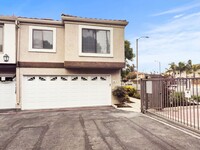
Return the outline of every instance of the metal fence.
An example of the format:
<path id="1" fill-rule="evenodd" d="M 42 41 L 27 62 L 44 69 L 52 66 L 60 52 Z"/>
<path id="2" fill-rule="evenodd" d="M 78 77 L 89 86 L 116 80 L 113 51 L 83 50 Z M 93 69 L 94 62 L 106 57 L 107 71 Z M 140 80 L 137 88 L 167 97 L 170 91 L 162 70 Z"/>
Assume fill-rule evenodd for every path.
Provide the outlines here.
<path id="1" fill-rule="evenodd" d="M 161 78 L 155 78 L 150 79 L 145 79 L 141 81 L 141 109 L 143 113 L 149 112 L 160 116 L 183 124 L 189 127 L 191 127 L 195 129 L 200 130 L 200 78 L 173 78 L 169 79 Z"/>

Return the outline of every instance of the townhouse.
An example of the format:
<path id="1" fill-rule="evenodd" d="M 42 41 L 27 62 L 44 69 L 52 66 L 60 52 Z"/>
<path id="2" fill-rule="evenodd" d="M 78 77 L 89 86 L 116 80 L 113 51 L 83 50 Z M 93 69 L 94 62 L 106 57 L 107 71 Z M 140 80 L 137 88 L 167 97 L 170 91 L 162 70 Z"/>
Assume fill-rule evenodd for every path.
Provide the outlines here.
<path id="1" fill-rule="evenodd" d="M 15 26 L 16 17 L 0 17 L 0 109 L 11 109 L 16 108 L 16 44 L 17 46 L 16 39 L 16 24 Z"/>
<path id="2" fill-rule="evenodd" d="M 112 89 L 121 84 L 120 70 L 125 66 L 124 47 L 124 29 L 128 22 L 124 20 L 108 20 L 78 17 L 62 14 L 60 22 L 56 20 L 18 17 L 0 17 L 0 105 L 0 109 L 9 109 L 18 108 L 23 110 L 32 109 L 46 109 L 59 108 L 76 107 L 99 106 L 111 105 L 118 102 L 112 95 Z"/>

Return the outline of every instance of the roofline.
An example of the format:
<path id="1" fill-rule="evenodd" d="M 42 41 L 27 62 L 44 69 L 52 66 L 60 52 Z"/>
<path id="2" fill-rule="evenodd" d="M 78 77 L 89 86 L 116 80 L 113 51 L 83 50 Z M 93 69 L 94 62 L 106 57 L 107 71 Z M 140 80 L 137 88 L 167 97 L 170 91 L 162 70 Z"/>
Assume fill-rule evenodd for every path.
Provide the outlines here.
<path id="1" fill-rule="evenodd" d="M 16 22 L 14 21 L 18 18 L 15 16 L 0 16 L 0 21 L 3 21 L 1 20 L 6 21 L 11 21 Z"/>
<path id="2" fill-rule="evenodd" d="M 90 18 L 86 18 L 75 16 L 68 15 L 62 14 L 61 17 L 64 22 L 67 21 L 71 22 L 75 22 L 90 23 L 100 24 L 115 25 L 125 26 L 129 23 L 125 20 L 108 20 L 104 19 Z"/>
<path id="3" fill-rule="evenodd" d="M 61 16 L 62 20 L 58 20 L 39 18 L 29 18 L 25 17 L 9 16 L 0 16 L 0 21 L 8 21 L 15 22 L 16 20 L 22 23 L 29 23 L 40 24 L 57 25 L 61 25 L 61 26 L 66 22 L 71 22 L 88 23 L 92 23 L 106 25 L 114 25 L 125 26 L 129 23 L 125 20 L 108 20 L 104 19 L 90 18 L 86 18 L 75 16 L 68 15 L 62 14 Z"/>
<path id="4" fill-rule="evenodd" d="M 17 20 L 21 23 L 28 23 L 41 24 L 56 25 L 63 25 L 63 22 L 61 21 L 49 19 L 44 19 L 36 18 L 32 18 L 18 17 Z"/>

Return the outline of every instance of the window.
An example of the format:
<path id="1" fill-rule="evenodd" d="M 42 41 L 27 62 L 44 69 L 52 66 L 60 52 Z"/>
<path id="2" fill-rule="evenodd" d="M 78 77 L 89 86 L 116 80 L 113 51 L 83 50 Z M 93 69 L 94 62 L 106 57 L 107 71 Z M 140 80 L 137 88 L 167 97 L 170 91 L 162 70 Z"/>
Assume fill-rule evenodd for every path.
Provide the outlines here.
<path id="1" fill-rule="evenodd" d="M 42 52 L 56 52 L 56 29 L 54 28 L 46 27 L 30 26 L 29 29 L 29 39 L 30 37 L 29 44 L 29 51 Z"/>
<path id="2" fill-rule="evenodd" d="M 80 51 L 80 55 L 83 56 L 112 56 L 112 29 L 110 28 L 99 27 L 89 26 L 80 26 L 80 35 L 81 37 L 80 42 L 81 40 L 80 47 L 81 47 Z"/>
<path id="3" fill-rule="evenodd" d="M 0 52 L 4 51 L 3 50 L 3 28 L 4 27 L 0 26 Z"/>
<path id="4" fill-rule="evenodd" d="M 39 30 L 33 29 L 33 35 L 32 48 L 37 49 L 52 49 L 53 47 L 53 31 L 49 30 Z"/>
<path id="5" fill-rule="evenodd" d="M 87 29 L 82 29 L 82 52 L 85 53 L 98 53 L 109 54 L 110 52 L 110 31 L 104 30 L 105 31 L 101 30 Z"/>

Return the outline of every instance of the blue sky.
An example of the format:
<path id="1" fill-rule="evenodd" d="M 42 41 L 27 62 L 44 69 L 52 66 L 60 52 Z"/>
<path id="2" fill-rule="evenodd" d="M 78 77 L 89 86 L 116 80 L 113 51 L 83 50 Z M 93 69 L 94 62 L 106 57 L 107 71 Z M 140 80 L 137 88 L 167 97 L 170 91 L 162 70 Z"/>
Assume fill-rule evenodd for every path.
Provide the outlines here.
<path id="1" fill-rule="evenodd" d="M 0 15 L 12 15 L 29 17 L 50 18 L 60 20 L 60 15 L 63 13 L 85 17 L 111 19 L 121 19 L 129 21 L 128 25 L 125 32 L 125 38 L 131 42 L 135 53 L 135 39 L 141 36 L 149 36 L 149 39 L 139 39 L 139 71 L 148 72 L 158 72 L 158 61 L 161 61 L 162 70 L 163 72 L 170 62 L 177 62 L 182 61 L 187 62 L 188 59 L 192 59 L 194 63 L 200 63 L 200 11 L 200 0 L 42 0 L 0 0 Z M 130 63 L 135 63 L 134 61 Z"/>

